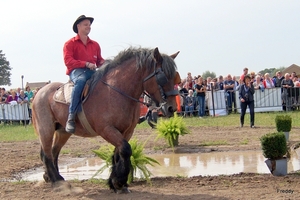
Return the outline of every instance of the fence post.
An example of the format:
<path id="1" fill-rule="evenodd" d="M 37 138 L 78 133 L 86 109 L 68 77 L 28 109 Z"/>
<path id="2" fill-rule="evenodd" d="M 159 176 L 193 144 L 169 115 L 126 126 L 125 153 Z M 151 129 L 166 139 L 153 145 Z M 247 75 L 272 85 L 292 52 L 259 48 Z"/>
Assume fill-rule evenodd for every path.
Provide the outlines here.
<path id="1" fill-rule="evenodd" d="M 213 83 L 209 83 L 211 84 L 211 89 L 212 101 L 213 113 L 213 117 L 215 117 L 215 111 L 214 98 L 214 94 L 213 90 L 214 92 Z"/>

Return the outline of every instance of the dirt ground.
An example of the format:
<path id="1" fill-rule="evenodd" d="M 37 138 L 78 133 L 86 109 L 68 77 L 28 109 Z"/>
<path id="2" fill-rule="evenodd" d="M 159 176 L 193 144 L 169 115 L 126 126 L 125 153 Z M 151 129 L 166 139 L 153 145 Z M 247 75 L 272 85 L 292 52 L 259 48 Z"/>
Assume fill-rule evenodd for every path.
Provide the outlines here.
<path id="1" fill-rule="evenodd" d="M 124 194 L 116 194 L 109 190 L 106 184 L 102 183 L 94 183 L 88 180 L 84 180 L 80 181 L 76 180 L 66 182 L 65 187 L 53 187 L 48 183 L 42 181 L 38 182 L 31 182 L 23 181 L 11 182 L 12 179 L 20 179 L 20 173 L 29 169 L 33 169 L 42 166 L 39 156 L 40 145 L 38 139 L 30 142 L 14 142 L 0 143 L 0 158 L 1 162 L 0 173 L 0 199 L 152 199 L 220 199 L 300 199 L 300 173 L 295 172 L 291 173 L 284 177 L 275 177 L 270 174 L 254 174 L 244 173 L 225 176 L 198 176 L 189 178 L 181 177 L 151 178 L 152 185 L 147 184 L 145 181 L 139 180 L 134 181 L 129 187 L 132 193 Z M 236 127 L 203 127 L 199 128 L 191 128 L 191 135 L 186 135 L 179 138 L 179 147 L 175 148 L 175 153 L 204 153 L 212 151 L 226 151 L 229 153 L 233 151 L 260 150 L 260 144 L 259 139 L 263 134 L 275 131 L 274 127 L 257 127 L 254 129 L 247 127 L 242 128 Z M 91 151 L 99 148 L 100 144 L 107 144 L 101 137 L 91 138 L 84 138 L 72 136 L 64 147 L 69 153 L 65 153 L 60 156 L 60 160 L 79 157 L 92 157 L 95 155 Z M 156 153 L 169 153 L 173 150 L 168 148 L 165 141 L 162 139 L 155 140 L 156 136 L 151 128 L 144 130 L 136 129 L 134 134 L 141 142 L 149 139 L 146 145 L 145 153 L 149 154 Z M 293 127 L 290 136 L 290 143 L 294 144 L 300 141 L 300 137 L 298 133 L 299 129 Z M 227 144 L 220 146 L 210 146 L 202 145 L 213 141 L 226 141 Z"/>

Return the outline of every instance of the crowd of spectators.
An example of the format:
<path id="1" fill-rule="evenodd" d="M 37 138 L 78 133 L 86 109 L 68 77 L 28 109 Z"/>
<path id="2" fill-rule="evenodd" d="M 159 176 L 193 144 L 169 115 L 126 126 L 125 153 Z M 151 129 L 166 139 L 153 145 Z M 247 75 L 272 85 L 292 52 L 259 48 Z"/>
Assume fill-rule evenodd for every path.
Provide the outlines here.
<path id="1" fill-rule="evenodd" d="M 25 89 L 25 90 L 20 89 L 22 88 L 12 89 L 8 90 L 8 91 L 4 88 L 0 88 L 0 105 L 3 104 L 9 104 L 13 106 L 14 105 L 20 104 L 21 105 L 25 104 L 27 106 L 28 110 L 29 117 L 31 118 L 31 104 L 35 96 L 35 95 L 39 89 L 38 87 L 37 89 L 33 90 L 32 91 L 28 85 Z"/>
<path id="2" fill-rule="evenodd" d="M 283 75 L 281 71 L 276 72 L 275 76 L 271 77 L 269 73 L 262 74 L 251 71 L 250 74 L 248 68 L 244 68 L 243 71 L 238 80 L 236 76 L 232 76 L 231 74 L 224 76 L 221 75 L 216 78 L 208 77 L 205 79 L 199 75 L 193 77 L 191 73 L 188 73 L 186 78 L 182 80 L 178 87 L 180 93 L 181 99 L 181 107 L 184 112 L 184 116 L 189 116 L 193 113 L 197 113 L 198 111 L 198 115 L 201 119 L 203 116 L 203 107 L 207 109 L 207 94 L 206 99 L 203 104 L 203 96 L 205 96 L 206 92 L 212 90 L 217 91 L 222 90 L 224 91 L 228 114 L 236 111 L 236 103 L 235 91 L 238 91 L 239 87 L 243 82 L 243 78 L 247 75 L 249 75 L 255 90 L 261 90 L 262 92 L 268 89 L 278 87 L 283 88 L 281 89 L 282 95 L 282 104 L 284 110 L 291 110 L 293 105 L 298 103 L 299 91 L 295 96 L 294 93 L 295 93 L 292 88 L 300 87 L 300 76 L 299 79 L 295 72 L 291 73 L 292 74 L 287 73 Z M 194 109 L 195 110 L 191 111 L 191 107 L 190 92 L 194 98 L 192 101 Z M 202 90 L 199 90 L 199 85 L 201 85 Z"/>

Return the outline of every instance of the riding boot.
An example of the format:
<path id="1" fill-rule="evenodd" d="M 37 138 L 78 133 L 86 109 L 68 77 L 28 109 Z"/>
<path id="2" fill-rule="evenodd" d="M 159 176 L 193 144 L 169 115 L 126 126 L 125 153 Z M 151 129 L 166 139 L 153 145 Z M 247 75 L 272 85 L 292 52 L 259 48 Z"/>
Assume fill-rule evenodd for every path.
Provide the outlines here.
<path id="1" fill-rule="evenodd" d="M 75 114 L 69 114 L 68 119 L 66 125 L 65 131 L 69 133 L 74 133 L 75 131 Z"/>

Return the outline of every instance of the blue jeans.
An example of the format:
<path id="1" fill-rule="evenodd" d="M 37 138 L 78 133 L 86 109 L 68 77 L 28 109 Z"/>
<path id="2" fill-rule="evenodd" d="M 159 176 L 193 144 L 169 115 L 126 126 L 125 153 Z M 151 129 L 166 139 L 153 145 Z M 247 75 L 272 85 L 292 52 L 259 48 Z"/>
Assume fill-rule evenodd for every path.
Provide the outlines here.
<path id="1" fill-rule="evenodd" d="M 192 114 L 194 109 L 194 106 L 190 106 L 186 105 L 185 108 L 185 114 L 187 115 L 188 114 Z"/>
<path id="2" fill-rule="evenodd" d="M 197 96 L 198 103 L 199 107 L 198 114 L 200 117 L 203 117 L 205 113 L 205 96 Z"/>
<path id="3" fill-rule="evenodd" d="M 235 101 L 234 103 L 235 100 L 235 93 L 233 92 L 226 92 L 227 99 L 228 113 L 231 113 L 232 111 L 232 106 L 233 102 L 235 106 L 236 109 Z"/>
<path id="4" fill-rule="evenodd" d="M 72 114 L 76 113 L 78 111 L 78 107 L 81 101 L 81 95 L 87 80 L 91 78 L 91 76 L 96 72 L 93 70 L 91 70 L 87 68 L 78 68 L 73 70 L 72 70 L 69 76 L 70 76 L 70 80 L 74 83 L 74 87 L 72 91 L 71 100 L 71 102 L 69 108 L 69 113 Z"/>

